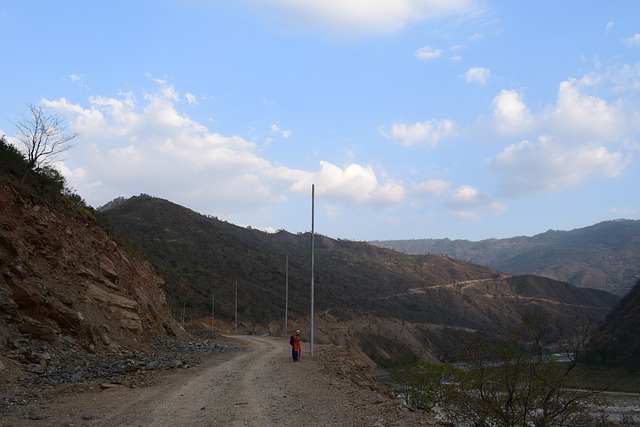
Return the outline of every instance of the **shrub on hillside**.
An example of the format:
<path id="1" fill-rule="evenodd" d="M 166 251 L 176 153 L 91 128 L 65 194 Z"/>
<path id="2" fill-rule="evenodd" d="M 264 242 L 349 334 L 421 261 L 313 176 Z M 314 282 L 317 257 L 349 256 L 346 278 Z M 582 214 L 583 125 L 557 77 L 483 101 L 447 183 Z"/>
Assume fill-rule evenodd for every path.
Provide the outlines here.
<path id="1" fill-rule="evenodd" d="M 37 194 L 50 202 L 63 203 L 73 208 L 87 218 L 94 218 L 94 214 L 93 209 L 89 207 L 81 197 L 68 187 L 66 180 L 62 174 L 51 165 L 44 165 L 31 170 L 29 163 L 24 155 L 14 146 L 7 142 L 4 136 L 0 138 L 0 178 L 11 180 L 13 183 L 28 191 Z"/>
<path id="2" fill-rule="evenodd" d="M 597 391 L 578 387 L 572 374 L 585 343 L 594 332 L 594 326 L 588 321 L 583 327 L 576 321 L 570 328 L 568 322 L 561 322 L 543 313 L 529 313 L 522 316 L 521 324 L 497 342 L 484 340 L 480 337 L 473 342 L 463 343 L 468 357 L 460 366 L 431 364 L 423 361 L 402 364 L 392 372 L 392 381 L 408 405 L 429 411 L 436 410 L 440 416 L 457 425 L 480 427 L 575 426 L 606 426 L 606 421 L 589 414 L 589 405 L 595 402 Z M 562 360 L 558 360 L 558 354 L 562 355 Z"/>
<path id="3" fill-rule="evenodd" d="M 29 168 L 26 160 L 17 148 L 7 142 L 4 136 L 0 138 L 0 174 L 7 174 L 15 178 L 19 178 L 25 174 Z"/>

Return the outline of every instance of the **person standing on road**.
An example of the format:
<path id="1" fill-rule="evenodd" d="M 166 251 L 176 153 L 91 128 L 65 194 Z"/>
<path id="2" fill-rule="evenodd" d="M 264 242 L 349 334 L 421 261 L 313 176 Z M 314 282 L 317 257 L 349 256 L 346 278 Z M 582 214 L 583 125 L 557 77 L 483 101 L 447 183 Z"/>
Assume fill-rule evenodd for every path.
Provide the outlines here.
<path id="1" fill-rule="evenodd" d="M 296 330 L 294 334 L 290 337 L 290 344 L 292 348 L 292 357 L 294 362 L 297 362 L 301 353 L 300 340 L 300 330 Z"/>

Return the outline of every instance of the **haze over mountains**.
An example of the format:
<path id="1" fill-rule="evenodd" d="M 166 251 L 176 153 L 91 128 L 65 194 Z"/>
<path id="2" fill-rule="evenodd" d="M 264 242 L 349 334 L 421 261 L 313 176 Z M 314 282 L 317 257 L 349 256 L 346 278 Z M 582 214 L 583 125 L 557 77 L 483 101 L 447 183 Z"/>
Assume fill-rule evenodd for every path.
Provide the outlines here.
<path id="1" fill-rule="evenodd" d="M 510 274 L 533 274 L 571 283 L 577 286 L 605 290 L 622 296 L 630 290 L 640 276 L 640 220 L 620 220 L 602 222 L 588 227 L 566 231 L 551 230 L 531 237 L 519 236 L 506 239 L 490 239 L 478 241 L 439 239 L 422 239 L 375 241 L 370 243 L 383 247 L 391 248 L 410 254 L 445 254 L 454 258 L 488 266 Z"/>

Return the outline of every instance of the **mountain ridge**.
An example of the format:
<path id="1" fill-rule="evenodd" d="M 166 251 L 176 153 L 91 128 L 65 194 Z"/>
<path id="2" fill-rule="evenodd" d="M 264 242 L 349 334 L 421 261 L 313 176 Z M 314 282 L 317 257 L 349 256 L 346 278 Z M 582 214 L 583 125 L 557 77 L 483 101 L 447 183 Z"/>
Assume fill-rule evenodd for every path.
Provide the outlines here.
<path id="1" fill-rule="evenodd" d="M 409 255 L 363 242 L 356 242 L 315 235 L 315 288 L 316 336 L 320 341 L 348 345 L 376 363 L 402 355 L 415 354 L 434 360 L 453 356 L 452 334 L 462 331 L 482 331 L 494 333 L 511 327 L 525 310 L 539 309 L 569 316 L 591 316 L 602 318 L 619 298 L 603 291 L 577 288 L 569 284 L 535 276 L 511 276 L 490 268 L 441 255 Z M 140 195 L 111 205 L 100 211 L 118 239 L 130 241 L 150 256 L 165 281 L 168 300 L 173 307 L 182 308 L 190 318 L 205 318 L 215 311 L 219 321 L 228 328 L 234 326 L 233 298 L 237 283 L 239 316 L 242 329 L 249 333 L 287 334 L 283 329 L 286 258 L 289 262 L 289 326 L 309 333 L 311 234 L 307 233 L 292 234 L 284 230 L 272 234 L 231 224 L 155 197 Z"/>
<path id="2" fill-rule="evenodd" d="M 420 239 L 371 241 L 375 245 L 413 254 L 442 253 L 455 258 L 485 265 L 510 274 L 533 274 L 571 283 L 577 286 L 605 290 L 621 296 L 627 293 L 633 286 L 636 277 L 640 272 L 635 266 L 640 265 L 640 220 L 620 219 L 597 223 L 591 226 L 565 231 L 551 230 L 529 237 L 523 236 L 501 239 L 488 239 L 477 241 L 441 239 Z"/>
<path id="3" fill-rule="evenodd" d="M 310 233 L 293 234 L 283 230 L 273 234 L 241 227 L 204 215 L 165 200 L 145 195 L 114 201 L 99 214 L 86 206 L 79 197 L 64 190 L 64 181 L 54 173 L 24 172 L 0 152 L 0 342 L 0 392 L 39 402 L 40 388 L 112 378 L 135 388 L 148 382 L 147 369 L 172 369 L 192 366 L 192 357 L 175 357 L 175 351 L 206 354 L 226 348 L 215 342 L 221 333 L 285 335 L 290 329 L 301 329 L 306 340 L 310 330 Z M 315 330 L 318 343 L 330 344 L 376 368 L 404 356 L 417 357 L 435 362 L 456 360 L 460 339 L 495 335 L 512 328 L 529 311 L 545 311 L 573 324 L 603 318 L 620 298 L 612 294 L 531 275 L 514 276 L 444 255 L 408 255 L 369 244 L 316 235 Z M 289 279 L 288 330 L 283 327 L 285 279 Z M 0 411 L 17 400 L 0 399 Z M 192 333 L 207 339 L 191 341 Z"/>

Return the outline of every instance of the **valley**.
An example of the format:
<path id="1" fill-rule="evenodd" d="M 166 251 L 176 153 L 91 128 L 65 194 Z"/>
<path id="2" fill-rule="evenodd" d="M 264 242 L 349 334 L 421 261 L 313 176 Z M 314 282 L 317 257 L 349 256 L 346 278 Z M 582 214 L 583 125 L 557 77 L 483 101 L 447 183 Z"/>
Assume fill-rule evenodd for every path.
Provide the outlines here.
<path id="1" fill-rule="evenodd" d="M 1 412 L 17 419 L 45 423 L 65 410 L 46 411 L 58 404 L 49 399 L 61 391 L 71 395 L 62 405 L 91 405 L 91 401 L 77 398 L 84 392 L 115 395 L 124 400 L 127 388 L 152 394 L 157 378 L 175 375 L 177 383 L 190 383 L 190 371 L 213 361 L 239 360 L 249 373 L 236 382 L 251 389 L 264 376 L 291 368 L 285 362 L 288 348 L 279 341 L 289 332 L 283 329 L 286 310 L 288 329 L 301 329 L 306 340 L 310 336 L 309 233 L 265 232 L 233 225 L 146 194 L 117 202 L 97 212 L 73 205 L 62 195 L 47 195 L 7 179 L 0 181 L 0 312 L 0 369 L 3 379 Z M 350 381 L 345 407 L 358 407 L 363 400 L 354 389 L 373 390 L 385 397 L 388 390 L 373 377 L 380 368 L 404 357 L 415 357 L 435 363 L 459 359 L 460 342 L 479 336 L 495 337 L 510 330 L 527 313 L 548 313 L 570 326 L 616 318 L 611 309 L 634 306 L 635 291 L 622 298 L 604 291 L 577 287 L 567 283 L 533 275 L 513 275 L 443 255 L 410 255 L 376 246 L 318 235 L 316 241 L 314 342 L 331 363 L 322 364 L 323 358 L 309 360 L 309 367 L 321 373 L 317 384 L 338 384 L 343 378 Z M 100 407 L 94 415 L 80 406 L 70 410 L 79 422 L 92 425 L 107 417 L 134 422 L 150 422 L 168 415 L 153 407 L 142 413 L 133 409 Z M 272 358 L 252 368 L 253 359 L 235 353 L 223 336 L 236 340 L 232 347 L 254 348 Z M 182 391 L 165 403 L 193 423 L 192 407 L 184 407 Z M 377 405 L 395 405 L 393 397 L 376 398 L 360 412 L 383 416 L 389 409 L 376 412 Z M 264 412 L 257 399 L 246 398 L 256 404 L 255 418 L 277 425 L 279 415 Z M 631 326 L 639 317 L 620 310 L 622 321 Z M 244 422 L 239 412 L 227 411 L 227 422 Z M 408 415 L 399 408 L 392 413 L 397 421 Z M 318 417 L 343 417 L 348 416 L 340 411 Z M 210 384 L 225 384 L 219 377 L 210 377 Z M 284 283 L 290 292 L 285 311 Z M 422 414 L 418 425 L 433 422 Z M 169 350 L 157 343 L 175 342 Z M 210 334 L 224 340 L 220 347 Z M 336 403 L 326 402 L 325 411 Z M 195 391 L 206 386 L 194 384 Z"/>

